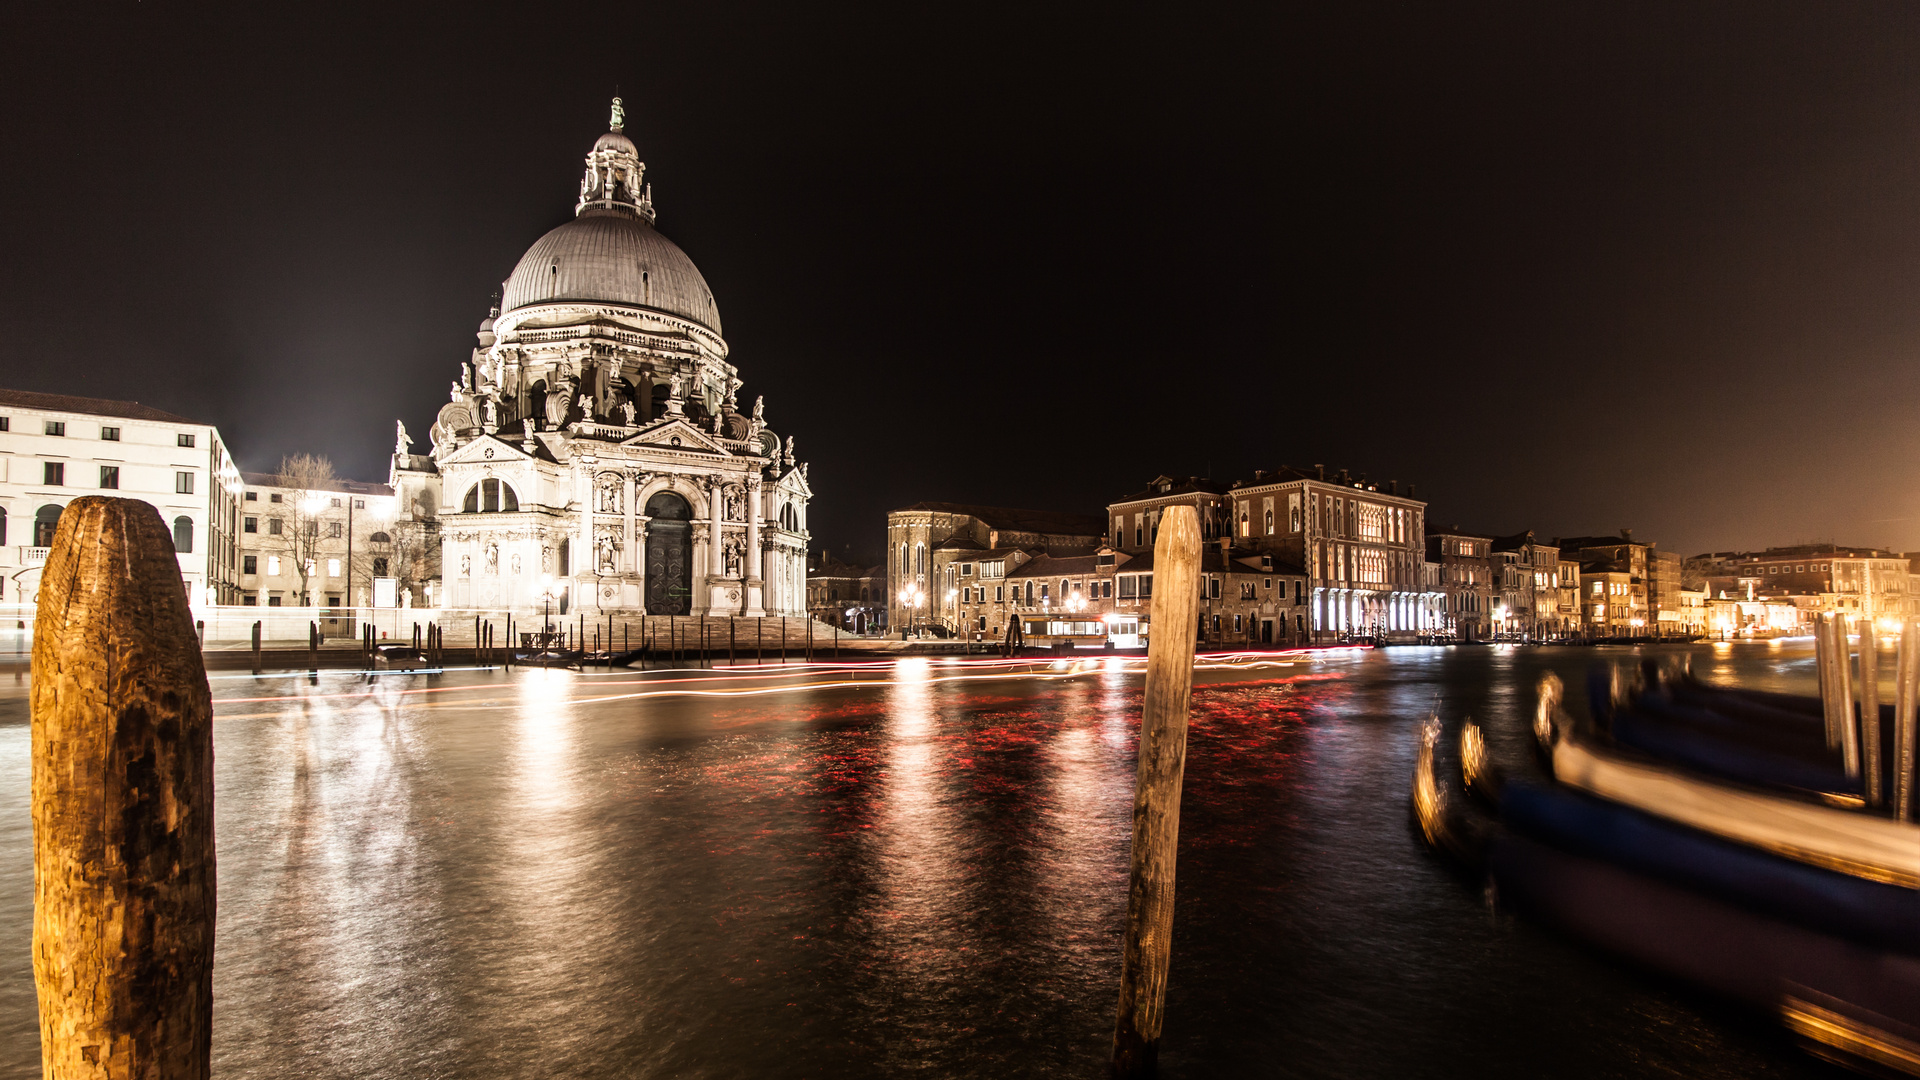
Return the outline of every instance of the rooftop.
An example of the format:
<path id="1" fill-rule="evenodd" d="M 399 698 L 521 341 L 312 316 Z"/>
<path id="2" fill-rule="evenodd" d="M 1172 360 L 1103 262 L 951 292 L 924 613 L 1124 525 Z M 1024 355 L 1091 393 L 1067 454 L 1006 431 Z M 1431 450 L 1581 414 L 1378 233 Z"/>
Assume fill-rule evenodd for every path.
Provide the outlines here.
<path id="1" fill-rule="evenodd" d="M 1098 537 L 1105 534 L 1104 516 L 1067 512 L 1032 510 L 971 504 L 923 501 L 894 512 L 918 511 L 971 516 L 993 529 L 1050 534 Z"/>
<path id="2" fill-rule="evenodd" d="M 304 490 L 319 490 L 361 495 L 390 496 L 394 494 L 393 488 L 387 484 L 372 483 L 340 478 L 336 478 L 318 487 Z M 240 474 L 244 484 L 251 487 L 274 488 L 285 487 L 280 482 L 277 474 L 244 472 Z"/>
<path id="3" fill-rule="evenodd" d="M 0 406 L 7 406 L 168 423 L 201 424 L 201 422 L 153 408 L 136 402 L 14 390 L 0 390 Z"/>

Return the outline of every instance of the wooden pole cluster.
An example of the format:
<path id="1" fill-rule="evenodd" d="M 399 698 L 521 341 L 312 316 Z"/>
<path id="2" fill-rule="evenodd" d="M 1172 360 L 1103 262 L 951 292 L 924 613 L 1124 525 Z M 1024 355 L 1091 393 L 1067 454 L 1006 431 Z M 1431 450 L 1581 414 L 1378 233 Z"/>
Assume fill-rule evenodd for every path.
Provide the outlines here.
<path id="1" fill-rule="evenodd" d="M 206 1078 L 210 1072 L 215 891 L 211 698 L 170 532 L 151 504 L 123 498 L 81 497 L 63 511 L 43 571 L 32 658 L 32 806 L 35 892 L 33 962 L 39 1007 L 43 1076 L 51 1080 L 100 1080 L 123 1077 Z"/>
<path id="2" fill-rule="evenodd" d="M 1865 800 L 1870 807 L 1890 807 L 1895 820 L 1910 821 L 1915 811 L 1916 765 L 1916 712 L 1920 710 L 1920 620 L 1904 619 L 1894 653 L 1892 759 L 1884 762 L 1879 676 L 1878 639 L 1872 619 L 1858 619 L 1858 658 L 1848 640 L 1848 617 L 1837 614 L 1822 617 L 1816 625 L 1816 660 L 1829 746 L 1839 748 L 1848 777 L 1862 778 Z"/>
<path id="3" fill-rule="evenodd" d="M 1155 548 L 1155 594 L 1151 602 L 1151 633 L 1139 743 L 1127 919 L 1123 942 L 1123 967 L 1111 1063 L 1113 1077 L 1136 1078 L 1155 1075 L 1169 966 L 1179 814 L 1198 615 L 1198 586 L 1201 540 L 1196 510 L 1188 506 L 1171 506 L 1164 511 Z"/>

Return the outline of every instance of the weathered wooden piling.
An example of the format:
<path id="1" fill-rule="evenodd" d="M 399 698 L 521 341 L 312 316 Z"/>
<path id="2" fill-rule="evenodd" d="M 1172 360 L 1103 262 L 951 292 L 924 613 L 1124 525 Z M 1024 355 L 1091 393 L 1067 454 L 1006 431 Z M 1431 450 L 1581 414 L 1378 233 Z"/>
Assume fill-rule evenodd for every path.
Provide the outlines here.
<path id="1" fill-rule="evenodd" d="M 1151 632 L 1139 742 L 1127 919 L 1123 942 L 1123 968 L 1111 1063 L 1112 1076 L 1121 1079 L 1155 1075 L 1169 965 L 1180 802 L 1198 615 L 1198 575 L 1201 547 L 1197 514 L 1191 506 L 1171 506 L 1162 513 L 1154 554 L 1155 588 L 1151 604 Z"/>
<path id="2" fill-rule="evenodd" d="M 252 623 L 251 636 L 252 666 L 252 674 L 259 675 L 262 671 L 262 624 L 259 620 Z"/>
<path id="3" fill-rule="evenodd" d="M 1831 687 L 1833 707 L 1837 710 L 1840 744 L 1845 772 L 1850 779 L 1860 777 L 1860 752 L 1857 723 L 1853 714 L 1853 701 L 1850 652 L 1847 617 L 1836 613 L 1830 620 L 1829 666 L 1834 676 Z"/>
<path id="4" fill-rule="evenodd" d="M 1916 760 L 1916 699 L 1920 694 L 1915 682 L 1920 679 L 1920 621 L 1910 617 L 1904 621 L 1897 654 L 1894 721 L 1893 792 L 1894 818 L 1900 821 L 1911 820 Z"/>
<path id="5" fill-rule="evenodd" d="M 1878 637 L 1874 620 L 1863 617 L 1859 622 L 1858 677 L 1859 718 L 1864 776 L 1864 793 L 1868 806 L 1883 806 L 1878 688 Z"/>
<path id="6" fill-rule="evenodd" d="M 35 898 L 32 958 L 39 1005 L 43 1076 L 51 1080 L 103 1080 L 110 1077 L 207 1078 L 210 1068 L 215 873 L 210 693 L 169 530 L 151 504 L 129 499 L 81 497 L 63 511 L 43 570 L 32 657 L 31 720 Z"/>

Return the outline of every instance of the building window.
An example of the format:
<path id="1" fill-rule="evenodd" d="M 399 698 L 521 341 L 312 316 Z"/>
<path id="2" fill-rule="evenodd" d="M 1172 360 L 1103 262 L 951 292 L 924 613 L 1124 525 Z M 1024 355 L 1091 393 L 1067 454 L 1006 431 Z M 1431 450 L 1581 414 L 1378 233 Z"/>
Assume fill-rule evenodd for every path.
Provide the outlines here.
<path id="1" fill-rule="evenodd" d="M 248 575 L 255 575 L 258 571 L 257 561 L 258 557 L 254 555 L 245 555 L 242 560 L 242 573 Z"/>
<path id="2" fill-rule="evenodd" d="M 278 595 L 270 595 L 268 598 L 268 607 L 278 607 L 282 606 L 282 598 Z"/>
<path id="3" fill-rule="evenodd" d="M 341 596 L 338 594 L 329 594 L 327 597 L 327 606 L 331 608 L 338 608 L 341 604 Z"/>
<path id="4" fill-rule="evenodd" d="M 0 416 L 0 432 L 10 431 L 10 417 L 4 416 Z"/>
<path id="5" fill-rule="evenodd" d="M 1111 579 L 1106 579 L 1100 583 L 1101 587 L 1101 594 L 1102 598 L 1112 598 L 1113 594 L 1113 583 Z"/>
<path id="6" fill-rule="evenodd" d="M 1039 598 L 1041 603 L 1046 603 L 1049 598 L 1049 587 L 1046 583 L 1039 586 Z"/>
<path id="7" fill-rule="evenodd" d="M 183 515 L 175 518 L 173 525 L 173 537 L 176 553 L 191 553 L 193 549 L 193 523 L 189 517 Z"/>
<path id="8" fill-rule="evenodd" d="M 47 486 L 64 486 L 64 462 L 44 462 L 43 467 L 43 483 Z"/>
<path id="9" fill-rule="evenodd" d="M 196 435 L 190 433 L 179 433 L 177 436 L 177 447 L 190 448 L 195 446 Z"/>
<path id="10" fill-rule="evenodd" d="M 51 436 L 64 436 L 65 432 L 65 426 L 64 422 L 58 421 L 46 421 L 44 425 L 44 434 Z"/>
<path id="11" fill-rule="evenodd" d="M 328 577 L 338 577 L 341 573 L 341 563 L 339 559 L 335 558 L 331 558 L 327 560 L 328 572 Z"/>
<path id="12" fill-rule="evenodd" d="M 275 536 L 282 535 L 283 523 L 279 518 L 270 518 L 268 522 L 268 533 Z"/>
<path id="13" fill-rule="evenodd" d="M 120 428 L 111 426 L 102 426 L 100 430 L 100 438 L 104 441 L 120 441 Z"/>
<path id="14" fill-rule="evenodd" d="M 328 525 L 328 534 L 329 538 L 337 539 L 342 537 L 343 533 L 343 525 L 339 522 L 330 522 Z"/>
<path id="15" fill-rule="evenodd" d="M 362 510 L 366 508 L 366 503 L 364 499 L 353 499 L 353 508 L 357 510 Z"/>
<path id="16" fill-rule="evenodd" d="M 245 492 L 244 497 L 244 501 L 258 501 L 258 492 L 250 490 Z"/>
<path id="17" fill-rule="evenodd" d="M 119 468 L 115 466 L 100 466 L 100 489 L 119 489 Z"/>
<path id="18" fill-rule="evenodd" d="M 267 572 L 269 576 L 278 576 L 281 572 L 281 561 L 278 556 L 270 555 L 267 559 Z"/>
<path id="19" fill-rule="evenodd" d="M 1005 586 L 996 586 L 994 590 L 994 598 L 996 603 L 1004 601 L 1004 596 Z M 4 544 L 4 537 L 0 534 L 0 544 Z M 0 525 L 4 525 L 1 521 Z"/>
<path id="20" fill-rule="evenodd" d="M 176 493 L 183 494 L 192 494 L 194 490 L 194 473 L 186 471 L 176 471 Z"/>
<path id="21" fill-rule="evenodd" d="M 0 506 L 0 548 L 6 544 L 6 533 L 7 515 L 5 506 Z"/>
<path id="22" fill-rule="evenodd" d="M 337 509 L 342 507 L 342 500 L 339 498 L 332 498 L 330 501 L 330 507 Z"/>
<path id="23" fill-rule="evenodd" d="M 487 512 L 516 512 L 518 508 L 517 495 L 510 485 L 497 479 L 489 478 L 469 488 L 463 503 L 463 511 L 468 513 Z"/>
<path id="24" fill-rule="evenodd" d="M 258 532 L 258 518 L 249 516 L 243 519 L 243 531 L 250 534 Z"/>
<path id="25" fill-rule="evenodd" d="M 372 568 L 373 576 L 378 577 L 384 577 L 389 576 L 388 566 L 389 562 L 387 558 L 381 557 L 377 557 L 372 560 Z"/>
<path id="26" fill-rule="evenodd" d="M 269 501 L 272 503 L 284 503 L 283 494 L 277 492 L 269 494 Z"/>
<path id="27" fill-rule="evenodd" d="M 241 602 L 243 606 L 258 606 L 258 598 L 254 595 L 248 594 L 243 596 Z"/>
<path id="28" fill-rule="evenodd" d="M 970 587 L 963 587 L 961 591 L 961 600 L 963 604 L 970 604 L 972 601 Z"/>

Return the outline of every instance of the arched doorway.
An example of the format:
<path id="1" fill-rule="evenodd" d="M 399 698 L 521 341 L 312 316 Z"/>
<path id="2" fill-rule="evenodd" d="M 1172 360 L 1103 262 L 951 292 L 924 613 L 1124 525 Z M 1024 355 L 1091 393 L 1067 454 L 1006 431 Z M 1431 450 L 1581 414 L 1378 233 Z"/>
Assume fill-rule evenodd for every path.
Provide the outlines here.
<path id="1" fill-rule="evenodd" d="M 49 504 L 41 506 L 35 516 L 34 547 L 50 548 L 63 507 L 53 504 Z"/>
<path id="2" fill-rule="evenodd" d="M 691 566 L 692 562 L 691 509 L 685 498 L 668 491 L 662 491 L 652 496 L 646 504 L 644 512 L 649 518 L 645 548 L 645 567 L 646 609 L 649 614 L 683 615 L 691 612 Z"/>

